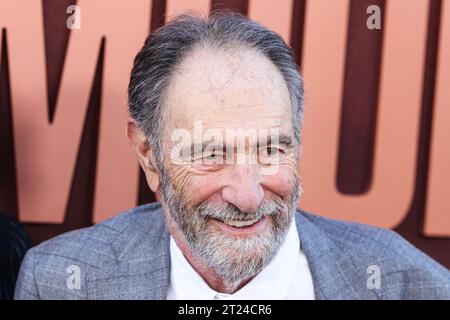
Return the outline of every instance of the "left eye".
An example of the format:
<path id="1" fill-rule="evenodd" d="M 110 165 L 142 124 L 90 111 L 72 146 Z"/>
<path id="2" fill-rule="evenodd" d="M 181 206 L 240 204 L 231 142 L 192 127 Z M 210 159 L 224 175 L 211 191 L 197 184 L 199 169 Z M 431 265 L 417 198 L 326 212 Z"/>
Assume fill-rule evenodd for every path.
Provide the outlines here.
<path id="1" fill-rule="evenodd" d="M 211 153 L 207 155 L 206 154 L 206 158 L 212 160 L 212 159 L 216 159 L 216 154 L 215 153 Z"/>
<path id="2" fill-rule="evenodd" d="M 277 154 L 281 151 L 277 148 L 273 147 L 269 147 L 265 149 L 267 150 L 265 151 L 267 155 L 272 156 Z"/>
<path id="3" fill-rule="evenodd" d="M 280 148 L 269 146 L 271 147 L 267 147 L 260 149 L 258 157 L 260 163 L 268 165 L 273 164 L 279 163 L 284 156 L 284 154 L 283 150 L 279 149 Z"/>

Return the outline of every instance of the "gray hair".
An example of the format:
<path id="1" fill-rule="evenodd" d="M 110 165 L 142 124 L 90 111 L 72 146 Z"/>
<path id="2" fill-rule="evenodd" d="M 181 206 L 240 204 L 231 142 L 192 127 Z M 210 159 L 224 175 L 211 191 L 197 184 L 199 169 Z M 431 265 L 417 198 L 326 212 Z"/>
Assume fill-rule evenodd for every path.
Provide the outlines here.
<path id="1" fill-rule="evenodd" d="M 293 110 L 293 119 L 294 137 L 298 146 L 300 142 L 300 134 L 303 115 L 303 105 L 304 101 L 303 80 L 291 49 L 278 34 L 238 13 L 219 11 L 208 17 L 204 17 L 191 14 L 179 15 L 153 33 L 147 38 L 143 47 L 135 58 L 128 90 L 128 102 L 130 115 L 147 136 L 149 142 L 154 151 L 157 162 L 162 161 L 162 141 L 161 137 L 163 122 L 163 106 L 165 91 L 175 68 L 179 66 L 184 57 L 200 44 L 208 44 L 219 48 L 231 45 L 239 45 L 254 49 L 265 55 L 280 71 L 287 85 Z"/>

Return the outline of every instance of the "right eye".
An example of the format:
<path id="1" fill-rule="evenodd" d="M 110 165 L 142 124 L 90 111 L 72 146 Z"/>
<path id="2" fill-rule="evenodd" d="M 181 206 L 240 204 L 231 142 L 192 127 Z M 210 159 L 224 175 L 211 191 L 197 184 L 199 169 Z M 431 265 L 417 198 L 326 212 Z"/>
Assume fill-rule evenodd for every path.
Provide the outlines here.
<path id="1" fill-rule="evenodd" d="M 208 165 L 212 165 L 223 164 L 224 162 L 224 156 L 222 152 L 215 150 L 211 150 L 209 151 L 204 151 L 203 156 L 203 164 Z"/>

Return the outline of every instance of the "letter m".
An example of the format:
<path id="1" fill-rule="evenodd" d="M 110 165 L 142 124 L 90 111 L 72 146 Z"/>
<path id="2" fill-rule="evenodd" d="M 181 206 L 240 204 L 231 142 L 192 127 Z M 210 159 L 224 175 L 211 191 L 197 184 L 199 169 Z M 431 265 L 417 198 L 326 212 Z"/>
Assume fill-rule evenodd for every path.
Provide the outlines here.
<path id="1" fill-rule="evenodd" d="M 48 107 L 42 1 L 33 1 L 0 0 L 0 29 L 5 29 L 7 37 L 11 95 L 20 217 L 22 221 L 58 223 L 63 222 L 87 107 L 102 38 L 105 38 L 105 53 L 101 105 L 94 211 L 95 220 L 100 220 L 135 204 L 138 184 L 138 168 L 133 154 L 127 144 L 125 135 L 126 105 L 126 91 L 133 59 L 142 44 L 149 30 L 151 11 L 151 1 L 141 0 L 127 1 L 76 1 L 81 10 L 82 28 L 71 32 L 57 98 L 55 115 L 51 124 L 48 119 Z"/>

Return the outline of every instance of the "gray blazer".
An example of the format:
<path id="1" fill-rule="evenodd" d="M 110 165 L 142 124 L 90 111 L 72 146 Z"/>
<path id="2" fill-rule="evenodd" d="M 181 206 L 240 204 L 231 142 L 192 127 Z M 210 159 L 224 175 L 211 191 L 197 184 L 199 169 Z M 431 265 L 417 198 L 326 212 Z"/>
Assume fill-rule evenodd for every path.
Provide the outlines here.
<path id="1" fill-rule="evenodd" d="M 29 250 L 22 264 L 15 292 L 15 299 L 165 299 L 169 282 L 170 268 L 169 233 L 166 226 L 160 203 L 156 202 L 132 209 L 106 221 L 88 228 L 67 233 L 45 242 Z M 297 210 L 295 216 L 301 247 L 307 257 L 313 278 L 316 299 L 450 299 L 450 272 L 395 233 L 391 231 L 358 224 L 332 220 Z M 68 279 L 74 275 L 74 266 L 79 272 L 79 286 L 68 283 Z M 379 271 L 379 282 L 373 282 L 373 267 Z"/>

